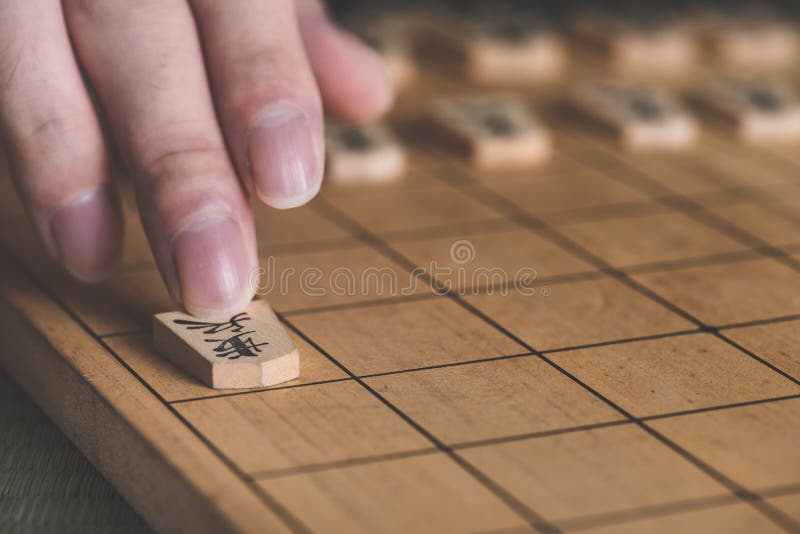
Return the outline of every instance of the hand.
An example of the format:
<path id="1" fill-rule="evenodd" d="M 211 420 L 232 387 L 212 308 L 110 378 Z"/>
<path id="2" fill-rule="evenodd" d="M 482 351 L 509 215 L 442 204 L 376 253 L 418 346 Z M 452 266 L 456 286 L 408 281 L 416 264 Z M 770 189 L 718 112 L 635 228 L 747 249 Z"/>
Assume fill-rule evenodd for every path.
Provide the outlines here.
<path id="1" fill-rule="evenodd" d="M 0 124 L 17 189 L 47 247 L 75 277 L 92 282 L 107 274 L 119 256 L 123 225 L 114 190 L 109 181 L 109 150 L 89 94 L 96 94 L 117 150 L 134 180 L 141 217 L 162 275 L 174 299 L 192 313 L 209 318 L 223 317 L 244 307 L 253 295 L 247 279 L 257 264 L 255 234 L 246 191 L 274 208 L 291 208 L 309 201 L 320 188 L 324 164 L 322 99 L 329 112 L 345 120 L 367 120 L 387 110 L 393 97 L 390 82 L 379 58 L 329 21 L 317 0 L 0 0 Z"/>

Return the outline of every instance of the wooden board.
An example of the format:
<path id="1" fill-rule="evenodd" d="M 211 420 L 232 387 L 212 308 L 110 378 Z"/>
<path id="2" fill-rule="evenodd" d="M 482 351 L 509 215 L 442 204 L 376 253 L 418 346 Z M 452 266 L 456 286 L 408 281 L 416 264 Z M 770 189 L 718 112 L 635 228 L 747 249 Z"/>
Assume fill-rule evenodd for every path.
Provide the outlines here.
<path id="1" fill-rule="evenodd" d="M 163 532 L 701 532 L 784 532 L 800 528 L 800 148 L 744 145 L 718 125 L 705 122 L 698 145 L 680 152 L 638 154 L 625 151 L 563 110 L 564 87 L 518 93 L 539 111 L 554 134 L 554 157 L 535 169 L 482 172 L 449 155 L 408 124 L 426 112 L 430 94 L 460 93 L 444 79 L 425 80 L 405 94 L 390 120 L 409 150 L 409 171 L 402 181 L 368 187 L 327 187 L 311 205 L 291 211 L 256 209 L 263 265 L 278 275 L 293 272 L 282 290 L 279 278 L 261 288 L 301 352 L 301 378 L 278 386 L 233 392 L 209 389 L 159 356 L 152 344 L 151 315 L 172 309 L 137 222 L 130 216 L 123 265 L 116 277 L 96 287 L 73 282 L 47 259 L 9 190 L 1 190 L 0 363 L 153 527 Z M 299 275 L 318 268 L 323 276 L 310 286 Z"/>

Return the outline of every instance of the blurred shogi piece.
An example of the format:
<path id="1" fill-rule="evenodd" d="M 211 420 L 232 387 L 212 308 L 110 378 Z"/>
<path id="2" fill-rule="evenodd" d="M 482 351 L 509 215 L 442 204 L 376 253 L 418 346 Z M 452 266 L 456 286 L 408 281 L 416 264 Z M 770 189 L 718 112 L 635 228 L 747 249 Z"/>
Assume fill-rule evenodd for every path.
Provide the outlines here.
<path id="1" fill-rule="evenodd" d="M 359 185 L 391 182 L 403 178 L 407 165 L 406 150 L 399 144 L 386 126 L 377 123 L 358 125 L 351 125 L 326 123 L 327 176 L 334 185 Z"/>
<path id="2" fill-rule="evenodd" d="M 431 112 L 441 141 L 449 146 L 458 154 L 466 156 L 473 165 L 480 168 L 516 168 L 536 165 L 547 159 L 552 151 L 551 137 L 546 129 L 519 98 L 503 94 L 455 97 L 438 101 Z"/>
<path id="3" fill-rule="evenodd" d="M 566 44 L 547 13 L 532 4 L 519 4 L 511 5 L 505 2 L 472 2 L 433 14 L 425 26 L 421 41 L 421 52 L 445 66 L 462 71 L 470 80 L 487 85 L 518 85 L 535 84 L 554 80 L 562 74 L 568 62 L 568 52 Z"/>
<path id="4" fill-rule="evenodd" d="M 579 11 L 574 15 L 571 26 L 573 32 L 582 46 L 582 50 L 594 58 L 598 56 L 601 64 L 619 74 L 670 76 L 683 73 L 695 65 L 699 55 L 699 46 L 689 25 L 675 12 L 664 6 L 657 6 L 645 2 L 638 4 L 623 4 L 612 10 L 613 4 L 604 4 Z"/>
<path id="5" fill-rule="evenodd" d="M 734 130 L 736 135 L 745 141 L 758 143 L 773 142 L 791 142 L 800 140 L 800 97 L 797 90 L 788 82 L 772 78 L 756 77 L 717 77 L 707 80 L 696 92 L 697 100 Z"/>
<path id="6" fill-rule="evenodd" d="M 698 136 L 699 130 L 698 124 L 675 95 L 666 88 L 640 84 L 628 84 L 621 82 L 607 82 L 581 86 L 575 93 L 575 103 L 580 111 L 590 120 L 614 135 L 625 148 L 636 150 L 661 149 L 665 150 L 685 148 L 693 144 Z"/>
<path id="7" fill-rule="evenodd" d="M 767 2 L 753 2 L 742 4 L 724 2 L 705 10 L 700 17 L 699 30 L 715 58 L 723 65 L 732 68 L 761 69 L 778 69 L 795 66 L 800 57 L 800 38 L 795 21 L 789 12 Z"/>

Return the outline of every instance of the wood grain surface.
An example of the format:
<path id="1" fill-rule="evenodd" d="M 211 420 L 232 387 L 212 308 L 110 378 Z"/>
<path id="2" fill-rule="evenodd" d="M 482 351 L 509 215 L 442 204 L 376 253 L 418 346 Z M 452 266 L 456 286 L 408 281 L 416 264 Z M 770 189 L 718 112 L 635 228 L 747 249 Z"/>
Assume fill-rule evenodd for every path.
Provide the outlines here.
<path id="1" fill-rule="evenodd" d="M 81 525 L 82 531 L 145 531 L 142 520 L 159 532 L 675 532 L 800 532 L 800 173 L 800 147 L 744 144 L 725 128 L 700 116 L 701 138 L 682 152 L 631 153 L 569 113 L 568 83 L 516 91 L 552 132 L 554 153 L 549 161 L 529 170 L 481 171 L 449 152 L 419 124 L 434 96 L 483 91 L 424 68 L 417 84 L 404 92 L 388 122 L 409 152 L 408 174 L 400 181 L 367 187 L 325 186 L 317 200 L 287 213 L 255 207 L 262 264 L 279 278 L 259 289 L 300 351 L 301 377 L 285 384 L 237 391 L 212 390 L 158 355 L 152 343 L 151 316 L 174 308 L 160 280 L 123 182 L 129 236 L 119 273 L 95 287 L 71 280 L 44 253 L 5 179 L 0 181 L 0 365 L 43 411 L 20 405 L 15 387 L 0 382 L 0 522 L 0 529 L 58 530 L 62 525 Z M 64 439 L 45 427 L 43 412 L 122 496 L 117 497 L 71 448 L 44 454 L 42 444 Z"/>

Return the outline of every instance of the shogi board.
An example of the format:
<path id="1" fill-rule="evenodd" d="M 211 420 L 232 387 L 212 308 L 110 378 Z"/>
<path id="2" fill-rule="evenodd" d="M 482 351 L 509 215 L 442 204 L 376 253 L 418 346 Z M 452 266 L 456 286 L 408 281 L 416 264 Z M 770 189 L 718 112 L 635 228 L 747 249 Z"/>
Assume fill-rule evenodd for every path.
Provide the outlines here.
<path id="1" fill-rule="evenodd" d="M 165 532 L 557 532 L 778 532 L 800 530 L 800 150 L 796 147 L 746 146 L 707 122 L 697 147 L 667 154 L 625 152 L 549 102 L 563 91 L 527 96 L 554 131 L 555 156 L 541 167 L 497 173 L 478 172 L 425 139 L 409 146 L 411 169 L 404 181 L 379 186 L 328 188 L 307 207 L 288 211 L 256 209 L 263 265 L 277 276 L 262 289 L 301 351 L 301 378 L 275 387 L 240 391 L 213 391 L 175 368 L 153 350 L 151 315 L 172 309 L 127 196 L 128 234 L 122 269 L 108 282 L 93 287 L 70 280 L 43 253 L 11 192 L 2 191 L 1 364 L 155 529 Z M 422 113 L 432 86 L 405 95 L 390 126 Z M 310 289 L 298 276 L 311 267 L 324 274 Z"/>

